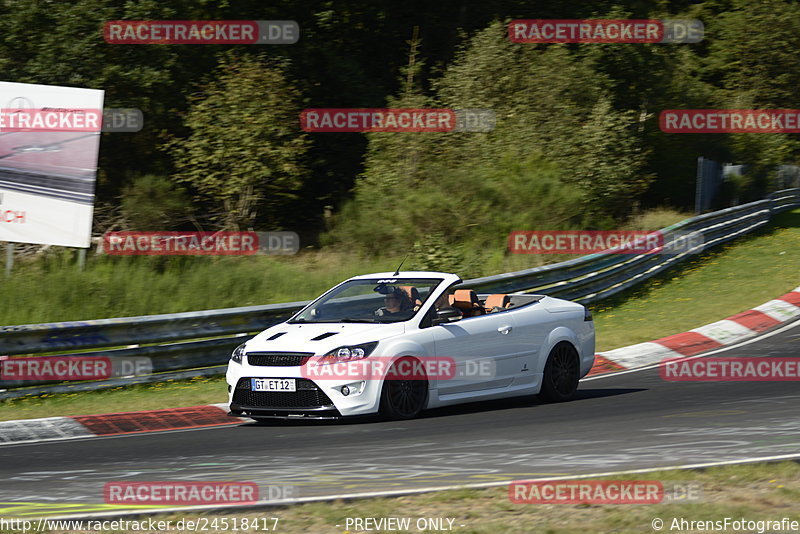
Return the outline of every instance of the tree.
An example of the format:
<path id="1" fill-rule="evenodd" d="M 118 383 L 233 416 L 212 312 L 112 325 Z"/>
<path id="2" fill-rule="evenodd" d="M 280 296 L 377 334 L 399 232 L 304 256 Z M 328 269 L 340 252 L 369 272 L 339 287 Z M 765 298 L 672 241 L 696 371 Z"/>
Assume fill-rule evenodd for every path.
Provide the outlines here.
<path id="1" fill-rule="evenodd" d="M 214 79 L 204 87 L 201 94 L 193 96 L 184 123 L 191 133 L 184 139 L 174 139 L 166 146 L 175 159 L 176 174 L 172 178 L 188 185 L 211 207 L 213 220 L 221 227 L 228 229 L 251 228 L 258 223 L 273 228 L 281 228 L 291 219 L 292 206 L 307 174 L 303 159 L 308 146 L 306 136 L 299 129 L 299 95 L 286 78 L 284 61 L 267 61 L 263 56 L 225 54 Z"/>
<path id="2" fill-rule="evenodd" d="M 800 84 L 800 73 L 795 52 L 800 45 L 800 7 L 797 3 L 772 0 L 753 2 L 745 0 L 732 0 L 730 8 L 713 19 L 709 29 L 714 38 L 709 45 L 709 54 L 704 60 L 703 76 L 716 86 L 716 95 L 719 107 L 733 109 L 797 109 L 797 88 Z M 772 178 L 778 164 L 796 164 L 800 159 L 800 140 L 797 134 L 757 133 L 738 133 L 727 136 L 732 161 L 749 164 L 748 176 L 740 195 L 740 201 L 756 200 L 775 187 Z"/>
<path id="3" fill-rule="evenodd" d="M 631 110 L 618 111 L 611 108 L 607 79 L 563 46 L 527 46 L 508 41 L 503 24 L 495 23 L 471 38 L 433 86 L 436 93 L 430 97 L 407 91 L 398 98 L 389 100 L 390 105 L 441 107 L 456 109 L 482 108 L 493 110 L 498 120 L 494 130 L 488 133 L 368 134 L 369 146 L 363 175 L 358 178 L 353 202 L 339 218 L 337 236 L 346 243 L 361 242 L 367 247 L 394 245 L 407 249 L 409 243 L 437 230 L 449 245 L 459 246 L 465 241 L 497 245 L 498 230 L 511 220 L 546 225 L 549 230 L 574 224 L 609 225 L 626 217 L 652 177 L 644 172 L 647 150 L 642 140 L 639 115 Z M 510 163 L 515 161 L 526 162 L 521 170 Z M 501 193 L 503 187 L 515 193 L 509 196 Z M 505 169 L 505 181 L 496 169 Z"/>

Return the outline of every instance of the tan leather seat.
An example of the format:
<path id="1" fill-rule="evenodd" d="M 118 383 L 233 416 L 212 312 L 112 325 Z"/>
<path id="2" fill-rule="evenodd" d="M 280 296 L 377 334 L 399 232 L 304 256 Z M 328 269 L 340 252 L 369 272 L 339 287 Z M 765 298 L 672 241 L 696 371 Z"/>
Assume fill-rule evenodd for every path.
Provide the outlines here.
<path id="1" fill-rule="evenodd" d="M 474 290 L 463 289 L 454 291 L 452 306 L 461 310 L 464 317 L 472 317 L 485 314 L 486 313 L 477 296 Z"/>
<path id="2" fill-rule="evenodd" d="M 485 301 L 485 308 L 488 313 L 504 310 L 510 306 L 510 296 L 507 294 L 492 294 L 487 297 Z"/>

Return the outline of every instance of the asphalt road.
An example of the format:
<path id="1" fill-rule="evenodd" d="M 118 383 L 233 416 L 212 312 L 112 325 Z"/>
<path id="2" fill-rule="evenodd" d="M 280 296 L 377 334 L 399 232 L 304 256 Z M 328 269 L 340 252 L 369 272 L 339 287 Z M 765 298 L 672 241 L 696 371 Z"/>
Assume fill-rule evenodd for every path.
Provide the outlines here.
<path id="1" fill-rule="evenodd" d="M 0 447 L 0 503 L 7 508 L 15 503 L 51 503 L 55 505 L 103 503 L 102 486 L 108 481 L 255 481 L 263 491 L 266 486 L 293 486 L 295 497 L 303 497 L 513 480 L 552 475 L 569 475 L 800 453 L 800 385 L 796 382 L 664 382 L 655 369 L 605 376 L 583 381 L 576 401 L 560 404 L 542 404 L 535 400 L 503 401 L 431 411 L 418 420 L 399 422 L 370 421 L 351 423 L 298 422 L 235 426 Z M 716 353 L 720 356 L 800 357 L 800 321 L 790 328 L 740 347 Z"/>

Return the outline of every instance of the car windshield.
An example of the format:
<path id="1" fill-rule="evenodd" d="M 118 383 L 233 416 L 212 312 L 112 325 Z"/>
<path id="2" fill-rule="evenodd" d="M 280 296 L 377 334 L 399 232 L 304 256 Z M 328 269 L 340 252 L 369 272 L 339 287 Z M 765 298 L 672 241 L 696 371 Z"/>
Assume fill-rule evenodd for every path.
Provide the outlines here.
<path id="1" fill-rule="evenodd" d="M 414 316 L 442 279 L 428 278 L 393 278 L 381 279 L 365 279 L 349 280 L 314 302 L 288 322 L 293 323 L 384 323 L 406 321 Z"/>

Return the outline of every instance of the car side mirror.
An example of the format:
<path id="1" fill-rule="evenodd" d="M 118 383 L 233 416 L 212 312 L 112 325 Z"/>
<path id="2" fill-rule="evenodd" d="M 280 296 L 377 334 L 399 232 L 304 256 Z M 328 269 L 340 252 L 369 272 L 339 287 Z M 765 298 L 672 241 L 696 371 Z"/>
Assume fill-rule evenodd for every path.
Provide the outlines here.
<path id="1" fill-rule="evenodd" d="M 431 322 L 432 326 L 435 326 L 440 324 L 444 324 L 460 320 L 463 317 L 460 311 L 452 307 L 446 307 L 436 311 L 436 312 Z"/>

